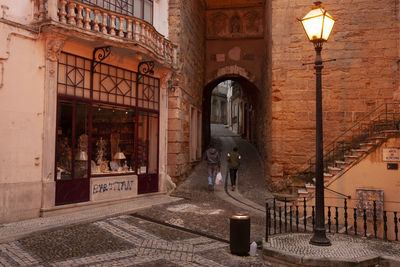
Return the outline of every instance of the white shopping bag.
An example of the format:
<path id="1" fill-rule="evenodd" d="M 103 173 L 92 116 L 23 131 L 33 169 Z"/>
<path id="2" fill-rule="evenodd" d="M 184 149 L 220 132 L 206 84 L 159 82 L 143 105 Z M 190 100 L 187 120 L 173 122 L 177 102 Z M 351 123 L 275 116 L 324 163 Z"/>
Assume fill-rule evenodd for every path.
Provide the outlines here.
<path id="1" fill-rule="evenodd" d="M 217 185 L 221 185 L 223 180 L 221 172 L 218 172 L 216 176 L 215 184 Z"/>

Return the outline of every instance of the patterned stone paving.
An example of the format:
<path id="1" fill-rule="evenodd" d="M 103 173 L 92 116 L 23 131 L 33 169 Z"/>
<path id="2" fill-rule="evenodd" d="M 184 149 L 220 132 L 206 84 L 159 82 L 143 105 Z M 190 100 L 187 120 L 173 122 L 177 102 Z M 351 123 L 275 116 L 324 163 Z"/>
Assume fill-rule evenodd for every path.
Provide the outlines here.
<path id="1" fill-rule="evenodd" d="M 320 246 L 316 246 L 309 244 L 312 234 L 308 233 L 301 234 L 298 233 L 294 234 L 283 234 L 270 237 L 269 242 L 263 244 L 267 256 L 269 254 L 268 251 L 277 252 L 283 256 L 286 255 L 291 255 L 297 257 L 306 257 L 310 259 L 339 260 L 349 260 L 351 261 L 360 259 L 362 260 L 368 258 L 389 257 L 400 264 L 400 244 L 392 242 L 385 242 L 381 240 L 370 239 L 339 234 L 327 234 L 327 236 L 331 241 L 332 245 L 328 247 Z"/>
<path id="2" fill-rule="evenodd" d="M 42 266 L 232 266 L 232 262 L 236 262 L 240 265 L 251 262 L 257 265 L 253 266 L 268 266 L 260 261 L 263 261 L 256 257 L 238 257 L 229 253 L 229 244 L 193 234 L 186 234 L 187 239 L 175 240 L 172 237 L 168 240 L 163 239 L 156 235 L 148 231 L 144 230 L 143 223 L 140 219 L 132 219 L 131 216 L 124 215 L 91 223 L 88 228 L 95 226 L 101 233 L 105 231 L 120 240 L 129 244 L 130 248 L 126 249 L 116 249 L 114 246 L 111 251 L 79 257 L 67 258 L 51 262 L 47 262 L 42 259 L 29 247 L 25 247 L 21 244 L 28 244 L 21 241 L 13 241 L 8 243 L 0 244 L 0 266 L 33 266 L 37 267 Z M 222 251 L 219 254 L 226 258 L 225 260 L 220 258 L 214 259 L 209 252 Z M 43 246 L 42 249 L 48 253 L 53 253 L 51 248 Z M 41 234 L 36 234 L 33 241 L 37 240 Z M 165 227 L 165 231 L 169 231 L 168 227 Z M 83 232 L 77 232 L 77 236 Z M 48 234 L 42 238 L 48 238 Z M 66 231 L 61 229 L 56 231 Z M 70 230 L 68 235 L 71 235 Z M 101 241 L 106 243 L 106 240 Z M 106 239 L 110 237 L 105 236 Z"/>

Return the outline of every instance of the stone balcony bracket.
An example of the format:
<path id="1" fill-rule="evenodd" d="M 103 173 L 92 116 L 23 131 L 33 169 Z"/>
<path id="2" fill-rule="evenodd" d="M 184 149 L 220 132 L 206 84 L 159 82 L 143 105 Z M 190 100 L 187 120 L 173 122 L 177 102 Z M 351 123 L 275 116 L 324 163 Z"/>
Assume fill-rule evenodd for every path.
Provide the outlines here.
<path id="1" fill-rule="evenodd" d="M 132 44 L 135 48 L 135 51 L 139 50 L 146 54 L 151 54 L 157 62 L 175 69 L 177 65 L 177 46 L 160 34 L 156 30 L 151 24 L 141 19 L 132 16 L 121 14 L 101 8 L 96 6 L 85 4 L 77 0 L 32 0 L 34 4 L 34 24 L 40 27 L 40 25 L 50 25 L 61 29 L 61 33 L 63 33 L 62 29 L 69 31 L 73 30 L 76 35 L 84 39 L 91 41 L 98 41 L 99 37 L 110 45 L 125 48 L 132 48 Z"/>

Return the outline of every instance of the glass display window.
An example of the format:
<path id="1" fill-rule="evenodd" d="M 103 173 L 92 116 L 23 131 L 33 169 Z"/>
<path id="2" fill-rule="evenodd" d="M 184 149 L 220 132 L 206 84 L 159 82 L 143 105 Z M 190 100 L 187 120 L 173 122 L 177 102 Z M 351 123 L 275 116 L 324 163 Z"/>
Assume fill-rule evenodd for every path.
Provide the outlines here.
<path id="1" fill-rule="evenodd" d="M 64 181 L 85 178 L 114 175 L 125 175 L 132 174 L 157 176 L 158 172 L 159 120 L 160 80 L 156 78 L 108 64 L 98 63 L 94 69 L 90 71 L 90 60 L 74 55 L 62 52 L 58 64 L 58 88 L 56 162 L 57 175 L 56 180 Z"/>
<path id="2" fill-rule="evenodd" d="M 57 150 L 56 157 L 57 179 L 73 179 L 88 178 L 88 104 L 74 101 L 63 101 L 59 101 L 57 116 Z"/>
<path id="3" fill-rule="evenodd" d="M 92 153 L 91 170 L 92 176 L 108 174 L 125 174 L 134 173 L 135 165 L 134 143 L 135 137 L 135 110 L 126 108 L 107 106 L 108 105 L 93 104 L 92 121 Z"/>

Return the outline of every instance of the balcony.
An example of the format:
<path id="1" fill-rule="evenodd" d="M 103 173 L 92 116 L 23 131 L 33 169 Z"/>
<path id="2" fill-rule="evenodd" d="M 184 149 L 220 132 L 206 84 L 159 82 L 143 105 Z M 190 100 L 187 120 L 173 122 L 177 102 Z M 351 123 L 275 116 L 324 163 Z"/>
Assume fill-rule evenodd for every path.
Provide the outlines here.
<path id="1" fill-rule="evenodd" d="M 176 65 L 176 46 L 157 31 L 151 24 L 144 20 L 127 14 L 117 12 L 103 8 L 99 5 L 86 4 L 78 0 L 33 0 L 34 4 L 34 22 L 39 25 L 45 22 L 57 26 L 66 27 L 80 33 L 98 38 L 99 36 L 113 42 L 118 43 L 125 47 L 129 44 L 140 47 L 154 54 L 157 59 L 167 64 Z"/>

